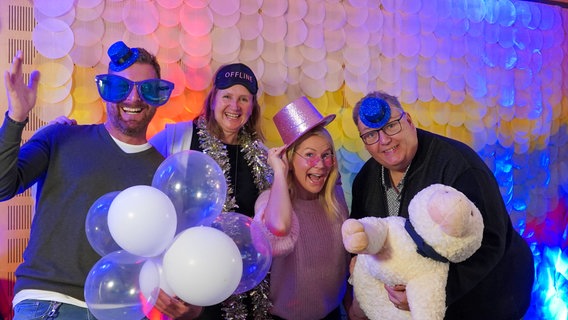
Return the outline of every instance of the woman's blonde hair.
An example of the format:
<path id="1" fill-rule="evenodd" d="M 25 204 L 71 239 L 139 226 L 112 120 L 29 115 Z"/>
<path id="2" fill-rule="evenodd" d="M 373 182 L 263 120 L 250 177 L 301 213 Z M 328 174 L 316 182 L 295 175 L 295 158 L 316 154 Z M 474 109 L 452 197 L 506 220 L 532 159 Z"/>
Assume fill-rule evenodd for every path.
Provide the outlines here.
<path id="1" fill-rule="evenodd" d="M 336 189 L 339 178 L 339 172 L 337 160 L 334 157 L 334 163 L 329 174 L 322 190 L 318 193 L 318 198 L 327 215 L 330 219 L 339 218 L 341 217 L 341 208 L 336 193 Z M 292 164 L 292 159 L 296 149 L 302 142 L 312 136 L 318 136 L 327 140 L 335 157 L 335 149 L 332 137 L 326 129 L 322 126 L 317 126 L 304 134 L 287 149 L 287 158 L 290 164 Z M 294 199 L 297 192 L 295 183 L 294 182 L 295 176 L 289 173 L 287 180 L 290 192 L 291 199 Z"/>

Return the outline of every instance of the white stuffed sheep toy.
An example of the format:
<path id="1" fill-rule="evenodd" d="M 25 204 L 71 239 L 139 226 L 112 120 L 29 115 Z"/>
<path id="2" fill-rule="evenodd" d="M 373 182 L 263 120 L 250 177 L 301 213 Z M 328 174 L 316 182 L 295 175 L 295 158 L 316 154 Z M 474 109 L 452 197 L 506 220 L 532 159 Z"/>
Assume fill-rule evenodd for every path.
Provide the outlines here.
<path id="1" fill-rule="evenodd" d="M 368 318 L 393 320 L 400 319 L 423 319 L 428 320 L 443 319 L 445 314 L 446 285 L 450 262 L 456 263 L 466 260 L 480 247 L 484 228 L 481 214 L 477 208 L 464 194 L 449 186 L 438 184 L 434 184 L 420 191 L 409 203 L 409 219 L 393 216 L 384 218 L 368 217 L 359 220 L 347 219 L 342 226 L 343 243 L 347 251 L 358 255 L 351 279 L 357 300 Z M 391 285 L 405 285 L 410 311 L 398 310 L 389 299 L 383 284 Z M 427 253 L 425 256 L 419 253 L 418 248 Z M 414 233 L 415 242 L 409 233 Z"/>

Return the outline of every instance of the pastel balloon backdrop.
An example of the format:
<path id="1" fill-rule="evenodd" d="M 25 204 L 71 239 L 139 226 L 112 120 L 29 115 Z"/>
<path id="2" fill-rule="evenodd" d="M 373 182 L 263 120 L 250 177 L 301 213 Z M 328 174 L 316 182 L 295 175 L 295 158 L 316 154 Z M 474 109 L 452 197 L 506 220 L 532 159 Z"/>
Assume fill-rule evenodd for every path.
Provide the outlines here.
<path id="1" fill-rule="evenodd" d="M 152 186 L 164 192 L 171 200 L 175 207 L 178 218 L 176 234 L 190 227 L 201 225 L 208 225 L 221 213 L 226 197 L 227 186 L 224 174 L 220 166 L 209 156 L 201 152 L 190 150 L 174 153 L 163 161 L 156 171 L 152 182 Z"/>
<path id="2" fill-rule="evenodd" d="M 267 146 L 279 146 L 281 140 L 271 118 L 282 106 L 301 95 L 307 95 L 324 115 L 335 113 L 339 118 L 327 127 L 336 139 L 337 156 L 346 198 L 350 203 L 352 179 L 369 156 L 350 117 L 355 102 L 369 91 L 378 89 L 397 96 L 419 127 L 460 140 L 474 147 L 495 172 L 515 227 L 530 243 L 534 253 L 538 276 L 534 287 L 532 303 L 526 319 L 567 319 L 568 305 L 566 279 L 568 224 L 566 202 L 568 190 L 567 78 L 568 10 L 564 1 L 465 0 L 461 1 L 287 1 L 68 1 L 35 0 L 19 8 L 31 14 L 17 15 L 22 26 L 33 28 L 33 46 L 24 46 L 25 57 L 35 56 L 34 63 L 42 72 L 36 115 L 46 123 L 60 115 L 68 115 L 82 123 L 104 122 L 104 105 L 91 87 L 93 74 L 108 64 L 106 49 L 117 39 L 123 39 L 128 45 L 145 47 L 157 55 L 165 78 L 176 83 L 173 98 L 158 110 L 148 130 L 150 137 L 169 123 L 193 120 L 201 111 L 215 70 L 222 64 L 239 61 L 251 66 L 259 81 L 259 100 L 263 106 L 262 119 Z M 28 33 L 6 29 L 17 40 L 28 41 Z M 31 121 L 25 129 L 38 128 L 43 123 Z M 196 7 L 201 12 L 207 12 L 194 24 Z M 142 13 L 145 19 L 136 19 Z"/>
<path id="3" fill-rule="evenodd" d="M 239 249 L 243 263 L 243 272 L 238 286 L 234 293 L 239 294 L 254 288 L 265 278 L 270 268 L 272 260 L 272 247 L 259 222 L 245 215 L 234 212 L 222 212 L 210 226 L 224 232 L 233 240 Z"/>
<path id="4" fill-rule="evenodd" d="M 141 319 L 145 316 L 145 312 L 151 309 L 156 302 L 159 291 L 159 275 L 158 268 L 148 260 L 125 251 L 121 250 L 104 256 L 92 267 L 85 281 L 84 293 L 87 306 L 96 318 L 108 320 Z"/>
<path id="5" fill-rule="evenodd" d="M 228 298 L 236 289 L 241 279 L 243 265 L 240 252 L 234 241 L 227 235 L 221 231 L 211 227 L 199 226 L 186 229 L 176 236 L 172 244 L 164 254 L 163 263 L 163 270 L 167 283 L 179 298 L 188 303 L 200 306 L 210 306 L 221 302 Z"/>
<path id="6" fill-rule="evenodd" d="M 133 254 L 145 257 L 153 257 L 162 254 L 163 252 L 172 241 L 175 234 L 177 222 L 177 218 L 174 206 L 168 196 L 161 191 L 153 187 L 144 185 L 137 185 L 126 189 L 120 192 L 111 203 L 108 214 L 108 224 L 110 232 L 113 238 L 120 247 Z"/>

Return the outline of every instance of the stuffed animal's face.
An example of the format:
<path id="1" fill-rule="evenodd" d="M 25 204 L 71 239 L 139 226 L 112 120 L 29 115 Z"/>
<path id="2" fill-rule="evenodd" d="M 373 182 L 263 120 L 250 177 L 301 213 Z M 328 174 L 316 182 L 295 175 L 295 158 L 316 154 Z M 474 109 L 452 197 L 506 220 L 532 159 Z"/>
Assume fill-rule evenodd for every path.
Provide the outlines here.
<path id="1" fill-rule="evenodd" d="M 449 186 L 438 184 L 434 184 L 420 191 L 412 200 L 409 206 L 409 218 L 416 230 L 430 246 L 434 247 L 436 251 L 453 262 L 459 262 L 464 260 L 472 254 L 480 247 L 483 234 L 483 220 L 481 214 L 475 205 L 461 192 Z"/>
<path id="2" fill-rule="evenodd" d="M 461 193 L 451 189 L 443 188 L 439 190 L 436 190 L 432 193 L 428 202 L 427 209 L 428 213 L 432 219 L 445 233 L 454 237 L 462 237 L 468 230 L 468 224 L 473 214 L 473 204 Z"/>

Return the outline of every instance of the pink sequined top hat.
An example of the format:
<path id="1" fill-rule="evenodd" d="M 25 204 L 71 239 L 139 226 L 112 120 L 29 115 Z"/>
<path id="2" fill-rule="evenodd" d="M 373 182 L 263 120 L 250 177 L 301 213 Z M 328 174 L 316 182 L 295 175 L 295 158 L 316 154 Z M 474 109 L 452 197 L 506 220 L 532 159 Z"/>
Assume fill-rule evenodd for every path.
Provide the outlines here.
<path id="1" fill-rule="evenodd" d="M 295 100 L 281 109 L 273 118 L 273 120 L 280 135 L 287 149 L 291 145 L 304 134 L 319 125 L 325 126 L 335 119 L 336 115 L 332 113 L 324 118 L 305 96 Z"/>

